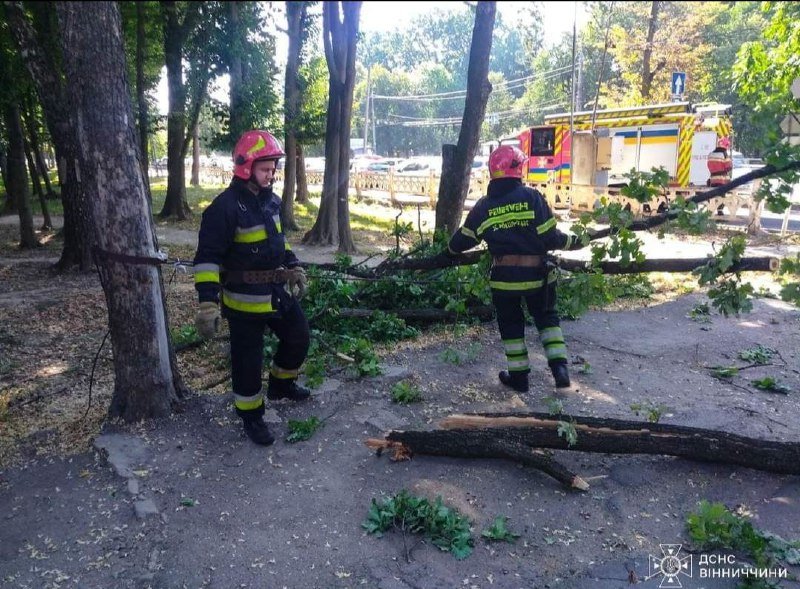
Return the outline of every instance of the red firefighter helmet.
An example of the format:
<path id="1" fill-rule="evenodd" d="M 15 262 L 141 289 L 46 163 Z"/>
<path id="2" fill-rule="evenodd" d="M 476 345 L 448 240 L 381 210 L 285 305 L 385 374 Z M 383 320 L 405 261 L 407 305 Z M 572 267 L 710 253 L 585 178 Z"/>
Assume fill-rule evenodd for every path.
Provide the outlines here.
<path id="1" fill-rule="evenodd" d="M 233 152 L 234 170 L 234 175 L 244 180 L 250 180 L 252 165 L 255 161 L 269 159 L 278 159 L 284 156 L 283 148 L 275 137 L 270 132 L 259 130 L 252 130 L 244 133 L 237 142 Z"/>
<path id="2" fill-rule="evenodd" d="M 491 179 L 508 178 L 516 178 L 521 179 L 523 175 L 523 169 L 528 157 L 517 147 L 509 145 L 502 145 L 490 154 L 488 165 Z"/>

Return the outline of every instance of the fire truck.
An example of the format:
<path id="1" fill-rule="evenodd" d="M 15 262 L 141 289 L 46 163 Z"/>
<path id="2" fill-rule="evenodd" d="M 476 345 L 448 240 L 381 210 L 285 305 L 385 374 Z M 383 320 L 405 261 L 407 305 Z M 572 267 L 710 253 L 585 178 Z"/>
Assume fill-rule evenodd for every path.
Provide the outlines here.
<path id="1" fill-rule="evenodd" d="M 567 205 L 571 208 L 591 208 L 602 194 L 623 200 L 618 191 L 626 182 L 625 173 L 633 170 L 649 172 L 654 168 L 663 167 L 669 172 L 670 189 L 661 202 L 646 204 L 640 212 L 650 212 L 652 204 L 662 210 L 671 198 L 680 195 L 689 196 L 702 187 L 721 185 L 730 181 L 732 168 L 731 151 L 732 128 L 730 116 L 730 105 L 705 103 L 676 102 L 656 105 L 547 115 L 543 125 L 527 128 L 515 136 L 521 150 L 530 156 L 525 174 L 526 182 L 542 191 L 555 207 Z"/>

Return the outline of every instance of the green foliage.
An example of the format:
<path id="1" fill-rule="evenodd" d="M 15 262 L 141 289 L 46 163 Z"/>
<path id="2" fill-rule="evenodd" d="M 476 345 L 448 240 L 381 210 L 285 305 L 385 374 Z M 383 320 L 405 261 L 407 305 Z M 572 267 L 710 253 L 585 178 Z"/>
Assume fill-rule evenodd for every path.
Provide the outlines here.
<path id="1" fill-rule="evenodd" d="M 678 217 L 674 220 L 678 227 L 691 234 L 697 235 L 705 233 L 713 229 L 715 225 L 711 217 L 711 211 L 707 208 L 702 208 L 694 202 L 687 202 L 682 196 L 675 199 L 670 205 L 670 213 L 678 212 Z"/>
<path id="2" fill-rule="evenodd" d="M 687 519 L 687 527 L 690 537 L 699 550 L 707 551 L 717 549 L 728 549 L 743 553 L 745 557 L 752 560 L 755 567 L 759 569 L 765 568 L 774 569 L 780 567 L 782 563 L 795 565 L 800 564 L 800 541 L 787 541 L 777 535 L 757 529 L 745 518 L 730 511 L 721 503 L 710 503 L 703 499 L 695 512 L 690 513 Z M 779 586 L 767 580 L 748 579 L 742 587 L 765 589 Z"/>
<path id="3" fill-rule="evenodd" d="M 708 303 L 699 303 L 692 308 L 687 315 L 693 321 L 706 323 L 711 321 L 710 316 L 710 309 Z"/>
<path id="4" fill-rule="evenodd" d="M 564 318 L 574 319 L 580 316 L 593 307 L 601 307 L 621 298 L 649 298 L 652 294 L 654 289 L 648 277 L 643 274 L 617 275 L 605 275 L 598 269 L 591 272 L 583 272 L 573 273 L 569 279 L 559 283 L 558 298 L 556 306 L 560 316 Z"/>
<path id="5" fill-rule="evenodd" d="M 520 537 L 520 535 L 512 532 L 507 528 L 507 524 L 509 517 L 501 515 L 496 517 L 491 526 L 481 532 L 481 536 L 491 541 L 503 541 L 513 543 Z"/>
<path id="6" fill-rule="evenodd" d="M 358 376 L 379 376 L 382 372 L 380 366 L 379 360 L 376 355 L 371 344 L 367 339 L 347 336 L 343 336 L 343 343 L 341 351 L 355 360 L 353 368 Z"/>
<path id="7" fill-rule="evenodd" d="M 692 271 L 697 276 L 700 286 L 708 284 L 712 285 L 708 293 L 714 307 L 725 316 L 732 314 L 738 315 L 742 312 L 746 312 L 752 309 L 752 296 L 754 292 L 752 285 L 742 283 L 740 274 L 736 272 L 733 278 L 721 278 L 728 274 L 733 265 L 741 260 L 746 246 L 745 237 L 738 235 L 728 240 L 717 255 L 709 260 L 705 265 Z"/>
<path id="8" fill-rule="evenodd" d="M 794 304 L 800 307 L 800 254 L 797 254 L 795 258 L 782 258 L 778 273 L 782 286 L 780 293 L 781 299 Z M 794 282 L 790 281 L 794 278 Z"/>
<path id="9" fill-rule="evenodd" d="M 395 384 L 392 388 L 392 402 L 400 404 L 408 404 L 422 401 L 423 397 L 421 392 L 417 386 L 405 381 L 402 381 Z"/>
<path id="10" fill-rule="evenodd" d="M 367 518 L 361 525 L 369 533 L 380 537 L 391 529 L 423 535 L 441 550 L 451 552 L 459 561 L 472 553 L 473 541 L 470 530 L 469 521 L 456 510 L 445 505 L 439 496 L 434 502 L 412 495 L 404 489 L 397 494 L 378 503 L 375 499 L 372 499 Z"/>
<path id="11" fill-rule="evenodd" d="M 750 384 L 759 389 L 782 394 L 787 394 L 791 392 L 789 388 L 779 383 L 772 377 L 764 377 L 764 378 L 752 380 Z"/>
<path id="12" fill-rule="evenodd" d="M 473 342 L 468 345 L 466 350 L 462 351 L 453 347 L 449 347 L 442 351 L 439 357 L 441 361 L 457 365 L 467 364 L 472 362 L 479 356 L 482 346 L 479 342 Z"/>
<path id="13" fill-rule="evenodd" d="M 305 420 L 288 420 L 288 434 L 286 441 L 290 443 L 294 443 L 307 440 L 311 438 L 315 432 L 319 430 L 322 426 L 322 422 L 315 416 L 312 416 Z"/>
<path id="14" fill-rule="evenodd" d="M 578 440 L 577 430 L 574 422 L 559 421 L 558 423 L 557 432 L 559 437 L 564 437 L 569 447 L 574 446 Z"/>
<path id="15" fill-rule="evenodd" d="M 547 410 L 550 415 L 559 415 L 563 413 L 564 408 L 562 400 L 549 396 L 542 399 L 545 404 L 547 409 Z"/>
<path id="16" fill-rule="evenodd" d="M 621 189 L 621 194 L 628 198 L 634 199 L 641 203 L 649 203 L 656 197 L 662 194 L 668 185 L 669 179 L 669 174 L 667 170 L 662 167 L 657 168 L 652 168 L 651 172 L 638 171 L 634 168 L 623 175 L 627 180 L 627 185 Z"/>
<path id="17" fill-rule="evenodd" d="M 712 367 L 712 375 L 716 378 L 731 378 L 739 374 L 739 368 L 734 366 L 718 366 L 716 367 Z"/>
<path id="18" fill-rule="evenodd" d="M 200 340 L 199 336 L 194 325 L 188 324 L 175 328 L 171 328 L 170 331 L 171 338 L 174 346 L 181 347 L 191 344 Z"/>
<path id="19" fill-rule="evenodd" d="M 777 350 L 758 344 L 757 346 L 739 351 L 738 356 L 741 360 L 755 364 L 768 364 L 772 359 L 775 354 L 777 354 Z"/>
<path id="20" fill-rule="evenodd" d="M 661 404 L 656 404 L 648 400 L 644 402 L 631 404 L 630 409 L 638 416 L 643 414 L 646 415 L 647 421 L 651 423 L 658 423 L 663 414 L 669 408 L 665 405 Z"/>

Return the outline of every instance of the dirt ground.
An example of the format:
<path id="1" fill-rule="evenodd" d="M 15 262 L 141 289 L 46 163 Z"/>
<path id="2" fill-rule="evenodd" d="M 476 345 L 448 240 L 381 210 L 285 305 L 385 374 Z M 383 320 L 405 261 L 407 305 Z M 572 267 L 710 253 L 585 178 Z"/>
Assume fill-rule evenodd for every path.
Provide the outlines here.
<path id="1" fill-rule="evenodd" d="M 800 310 L 768 297 L 756 300 L 753 312 L 739 317 L 692 320 L 689 312 L 706 298 L 701 292 L 656 297 L 635 307 L 598 310 L 562 324 L 572 360 L 573 388 L 556 394 L 532 326 L 527 337 L 533 368 L 530 394 L 517 394 L 496 382 L 505 360 L 493 322 L 457 334 L 449 327 L 382 351 L 382 376 L 355 380 L 342 372 L 326 380 L 306 404 L 270 404 L 267 416 L 279 440 L 270 448 L 257 447 L 246 439 L 233 412 L 218 342 L 179 356 L 182 374 L 194 390 L 182 411 L 171 418 L 132 425 L 104 421 L 114 379 L 108 350 L 100 354 L 89 399 L 91 367 L 107 325 L 104 298 L 94 275 L 54 275 L 45 262 L 59 256 L 56 242 L 32 254 L 10 250 L 13 229 L 0 225 L 0 564 L 1 587 L 251 588 L 624 588 L 634 579 L 643 587 L 659 587 L 662 575 L 646 580 L 653 556 L 662 557 L 661 544 L 690 544 L 684 521 L 700 500 L 718 501 L 751 517 L 755 526 L 788 539 L 800 539 L 800 477 L 658 456 L 608 455 L 555 451 L 558 459 L 590 483 L 588 492 L 568 491 L 544 474 L 506 461 L 419 457 L 398 464 L 369 452 L 362 442 L 392 429 L 426 429 L 451 413 L 473 411 L 547 410 L 543 398 L 557 395 L 568 414 L 635 419 L 631 403 L 664 405 L 661 422 L 714 429 L 771 440 L 798 441 L 800 429 Z M 438 495 L 472 520 L 476 550 L 464 560 L 394 531 L 379 539 L 361 529 L 371 501 L 403 490 L 432 498 Z M 190 323 L 195 307 L 190 276 L 166 272 L 171 325 Z M 770 365 L 750 368 L 727 382 L 712 377 L 710 366 L 745 365 L 737 353 L 760 344 L 778 351 Z M 694 256 L 714 246 L 701 240 L 648 237 L 649 248 Z M 306 442 L 286 443 L 288 419 L 325 418 L 324 427 Z M 514 544 L 486 542 L 479 534 L 499 515 L 509 516 L 509 528 L 521 536 Z M 401 379 L 415 383 L 425 394 L 422 403 L 403 406 L 391 403 L 390 389 Z M 732 579 L 700 579 L 700 552 L 694 552 L 694 577 L 680 576 L 683 588 L 735 587 Z M 791 390 L 787 395 L 759 391 L 750 382 L 770 375 Z M 767 242 L 747 253 L 787 252 L 786 245 Z M 459 365 L 446 361 L 441 353 L 453 347 L 465 358 Z M 800 587 L 797 581 L 782 581 L 782 587 Z"/>

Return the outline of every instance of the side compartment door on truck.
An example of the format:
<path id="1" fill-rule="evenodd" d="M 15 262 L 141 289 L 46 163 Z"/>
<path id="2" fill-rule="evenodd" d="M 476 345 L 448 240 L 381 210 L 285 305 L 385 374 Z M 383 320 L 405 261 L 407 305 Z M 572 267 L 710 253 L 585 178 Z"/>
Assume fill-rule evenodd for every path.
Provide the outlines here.
<path id="1" fill-rule="evenodd" d="M 637 169 L 642 172 L 649 172 L 654 168 L 662 167 L 667 170 L 671 179 L 677 178 L 679 124 L 659 124 L 657 125 L 642 125 L 641 130 L 641 142 L 639 159 Z"/>
<path id="2" fill-rule="evenodd" d="M 709 155 L 716 148 L 717 140 L 717 134 L 713 131 L 697 131 L 694 135 L 692 142 L 691 158 L 689 178 L 690 185 L 701 186 L 705 186 L 710 177 L 710 172 L 708 168 L 708 159 Z"/>

